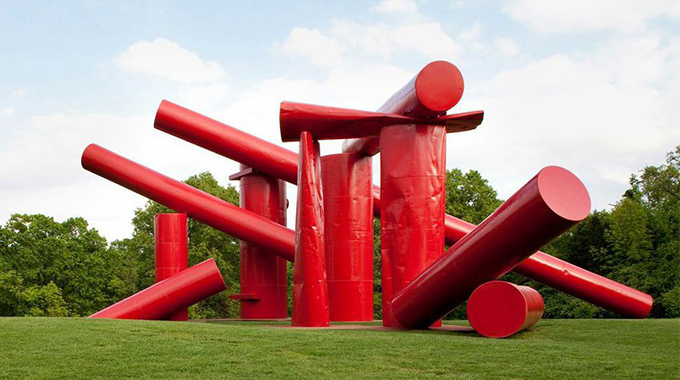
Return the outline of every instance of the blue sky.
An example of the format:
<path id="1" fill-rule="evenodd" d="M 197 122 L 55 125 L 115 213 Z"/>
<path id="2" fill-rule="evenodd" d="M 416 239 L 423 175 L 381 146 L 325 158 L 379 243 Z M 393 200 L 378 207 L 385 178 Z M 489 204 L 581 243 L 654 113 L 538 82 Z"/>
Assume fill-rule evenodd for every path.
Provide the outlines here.
<path id="1" fill-rule="evenodd" d="M 154 130 L 151 122 L 162 98 L 170 100 L 293 150 L 296 144 L 281 144 L 278 132 L 278 103 L 283 99 L 371 110 L 376 108 L 430 60 L 446 59 L 459 66 L 467 83 L 463 100 L 453 111 L 484 109 L 487 116 L 479 130 L 448 136 L 447 168 L 479 169 L 505 199 L 545 165 L 560 165 L 576 173 L 589 189 L 595 208 L 606 208 L 617 201 L 626 188 L 629 175 L 645 166 L 663 163 L 665 153 L 680 143 L 680 60 L 680 2 L 676 0 L 620 1 L 603 0 L 551 2 L 535 0 L 490 1 L 380 0 L 367 2 L 261 1 L 254 2 L 94 1 L 0 1 L 0 179 L 0 219 L 5 220 L 13 213 L 44 213 L 60 219 L 81 215 L 110 239 L 129 236 L 134 209 L 143 205 L 145 199 L 82 170 L 79 161 L 81 152 L 92 141 L 180 180 L 205 169 L 214 173 L 224 185 L 239 165 Z M 339 152 L 340 142 L 323 142 L 322 153 Z M 379 160 L 376 156 L 374 181 L 378 182 Z M 296 188 L 289 186 L 292 205 Z"/>

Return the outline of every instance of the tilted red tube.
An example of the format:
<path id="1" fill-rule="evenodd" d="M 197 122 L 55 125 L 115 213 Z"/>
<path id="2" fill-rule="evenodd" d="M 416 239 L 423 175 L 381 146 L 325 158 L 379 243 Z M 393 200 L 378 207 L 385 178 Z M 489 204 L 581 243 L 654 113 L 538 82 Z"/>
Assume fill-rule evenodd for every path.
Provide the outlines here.
<path id="1" fill-rule="evenodd" d="M 481 285 L 473 291 L 467 303 L 466 310 L 468 320 L 475 331 L 484 336 L 494 338 L 504 338 L 526 329 L 536 324 L 541 318 L 545 309 L 543 298 L 538 291 L 526 286 L 521 286 L 502 281 L 491 281 Z"/>
<path id="2" fill-rule="evenodd" d="M 319 143 L 307 132 L 302 132 L 300 138 L 300 160 L 299 165 L 296 219 L 295 254 L 293 289 L 293 304 L 292 325 L 298 327 L 326 327 L 330 325 L 326 276 L 324 232 L 324 216 L 319 147 Z"/>
<path id="3" fill-rule="evenodd" d="M 370 157 L 361 157 L 354 154 L 333 154 L 321 157 L 321 162 L 325 223 L 325 242 L 327 278 L 329 297 L 329 308 L 331 321 L 373 321 L 374 286 L 373 261 L 372 170 L 372 161 Z"/>
<path id="4" fill-rule="evenodd" d="M 154 215 L 154 241 L 155 263 L 155 281 L 159 282 L 168 278 L 188 268 L 188 231 L 187 218 L 186 214 L 176 213 L 167 213 Z M 185 308 L 167 318 L 176 321 L 184 321 L 188 320 L 188 310 Z"/>
<path id="5" fill-rule="evenodd" d="M 256 244 L 241 240 L 240 245 L 240 294 L 231 295 L 231 299 L 239 299 L 241 304 L 241 319 L 277 319 L 286 318 L 288 314 L 287 277 L 287 262 L 280 257 L 269 254 L 269 250 Z M 229 177 L 231 180 L 240 180 L 240 207 L 255 213 L 282 225 L 286 226 L 286 185 L 283 181 L 241 164 L 241 171 Z"/>
<path id="6" fill-rule="evenodd" d="M 95 144 L 90 144 L 83 153 L 81 160 L 83 168 L 179 212 L 185 213 L 191 217 L 216 229 L 240 239 L 255 243 L 272 250 L 274 253 L 292 262 L 294 249 L 294 232 L 279 224 L 247 210 L 242 209 L 218 198 L 161 174 L 116 154 Z"/>
<path id="7" fill-rule="evenodd" d="M 455 244 L 442 256 L 424 271 L 394 298 L 392 305 L 394 315 L 401 325 L 407 328 L 425 328 L 467 300 L 474 289 L 485 282 L 497 279 L 509 271 L 531 254 L 589 215 L 590 199 L 587 191 L 578 178 L 563 168 L 551 166 L 543 169 L 504 203 L 482 223 Z"/>
<path id="8" fill-rule="evenodd" d="M 157 320 L 167 318 L 179 311 L 220 292 L 226 289 L 226 285 L 213 258 L 202 262 L 155 284 L 113 305 L 90 316 L 89 318 Z"/>
<path id="9" fill-rule="evenodd" d="M 238 161 L 293 184 L 297 184 L 297 154 L 284 148 L 246 133 L 170 102 L 164 100 L 159 107 L 155 125 L 156 128 L 228 158 Z M 513 271 L 526 277 L 540 282 L 548 286 L 627 317 L 638 318 L 645 318 L 650 312 L 653 300 L 649 295 L 591 272 L 542 252 L 537 252 L 516 267 Z M 453 244 L 475 228 L 474 224 L 469 223 L 450 215 L 445 215 L 444 226 L 447 244 Z M 373 186 L 373 207 L 375 216 L 380 217 L 380 186 Z"/>

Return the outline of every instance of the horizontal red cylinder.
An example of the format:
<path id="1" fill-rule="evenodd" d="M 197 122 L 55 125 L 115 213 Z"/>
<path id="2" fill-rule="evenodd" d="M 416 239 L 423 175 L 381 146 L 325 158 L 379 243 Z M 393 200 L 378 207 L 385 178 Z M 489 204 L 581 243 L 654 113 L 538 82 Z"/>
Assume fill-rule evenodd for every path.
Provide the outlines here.
<path id="1" fill-rule="evenodd" d="M 526 286 L 521 286 L 502 281 L 493 281 L 482 284 L 474 291 L 468 300 L 466 310 L 468 320 L 477 333 L 486 337 L 495 338 L 504 338 L 526 329 L 536 324 L 541 318 L 545 309 L 543 298 L 538 291 Z"/>
<path id="2" fill-rule="evenodd" d="M 504 203 L 482 223 L 454 245 L 442 256 L 426 269 L 395 297 L 392 303 L 394 315 L 400 324 L 407 328 L 426 328 L 469 298 L 473 290 L 481 284 L 498 278 L 509 271 L 531 254 L 589 215 L 590 199 L 587 191 L 579 179 L 570 172 L 560 167 L 552 166 L 543 169 Z"/>
<path id="3" fill-rule="evenodd" d="M 280 107 L 280 129 L 283 142 L 298 141 L 301 131 L 308 131 L 320 140 L 378 136 L 382 128 L 388 126 L 413 124 L 446 126 L 447 133 L 461 132 L 474 129 L 483 122 L 484 111 L 476 111 L 443 116 L 435 118 L 426 119 L 390 113 L 365 111 L 283 101 Z"/>
<path id="4" fill-rule="evenodd" d="M 230 159 L 244 163 L 256 169 L 293 184 L 297 184 L 297 154 L 289 150 L 226 125 L 164 100 L 158 111 L 155 127 L 159 129 Z M 515 272 L 553 288 L 627 317 L 644 318 L 649 314 L 653 301 L 649 295 L 591 272 L 542 252 L 537 252 L 516 267 Z M 452 245 L 474 229 L 475 225 L 449 215 L 444 216 L 446 243 Z M 380 186 L 373 186 L 373 208 L 375 216 L 380 217 Z"/>
<path id="5" fill-rule="evenodd" d="M 116 154 L 95 144 L 91 144 L 84 150 L 81 161 L 83 168 L 179 212 L 184 213 L 191 217 L 216 229 L 243 240 L 261 245 L 287 260 L 292 261 L 295 248 L 293 231 L 281 225 L 250 211 L 243 209 L 197 189 L 168 177 Z"/>
<path id="6" fill-rule="evenodd" d="M 155 281 L 158 282 L 170 277 L 188 268 L 188 231 L 187 218 L 186 214 L 176 213 L 165 213 L 154 215 L 154 231 L 155 273 Z M 167 318 L 176 321 L 184 321 L 188 320 L 188 309 L 184 308 Z"/>
<path id="7" fill-rule="evenodd" d="M 408 115 L 420 118 L 433 118 L 443 115 L 461 100 L 464 88 L 464 83 L 462 75 L 456 66 L 446 61 L 434 61 L 425 66 L 416 76 L 382 105 L 377 111 L 403 115 Z M 347 140 L 343 144 L 343 153 L 355 153 L 370 156 L 377 154 L 380 149 L 379 138 L 375 137 L 367 137 Z"/>
<path id="8" fill-rule="evenodd" d="M 220 292 L 226 289 L 226 285 L 213 258 L 203 262 L 176 274 L 90 316 L 89 318 L 158 320 L 166 318 L 177 312 Z"/>

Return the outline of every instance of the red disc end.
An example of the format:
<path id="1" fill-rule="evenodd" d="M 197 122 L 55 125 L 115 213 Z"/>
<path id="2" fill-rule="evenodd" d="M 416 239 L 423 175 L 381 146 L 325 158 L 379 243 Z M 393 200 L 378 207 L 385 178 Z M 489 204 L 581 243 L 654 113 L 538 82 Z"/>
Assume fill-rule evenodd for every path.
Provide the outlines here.
<path id="1" fill-rule="evenodd" d="M 542 169 L 538 174 L 538 189 L 543 199 L 550 209 L 562 218 L 573 221 L 580 221 L 586 218 L 589 214 L 591 206 L 590 198 L 587 190 L 581 181 L 571 172 L 563 168 L 556 166 L 550 166 Z"/>
<path id="2" fill-rule="evenodd" d="M 416 94 L 422 105 L 431 111 L 440 112 L 445 112 L 453 107 L 459 102 L 463 95 L 464 85 L 462 74 L 456 66 L 446 61 L 434 61 L 423 68 L 420 72 L 417 77 L 415 86 Z"/>
<path id="3" fill-rule="evenodd" d="M 522 328 L 527 316 L 527 302 L 522 293 L 515 284 L 502 281 L 492 281 L 479 286 L 470 297 L 467 304 L 467 314 L 468 320 L 474 329 L 481 335 L 492 338 L 504 338 L 514 334 Z"/>

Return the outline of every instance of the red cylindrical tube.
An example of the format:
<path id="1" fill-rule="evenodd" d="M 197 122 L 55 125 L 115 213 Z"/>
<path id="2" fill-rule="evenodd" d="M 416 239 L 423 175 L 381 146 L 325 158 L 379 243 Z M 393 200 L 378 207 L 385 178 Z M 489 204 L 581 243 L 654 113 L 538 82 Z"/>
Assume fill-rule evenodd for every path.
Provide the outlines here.
<path id="1" fill-rule="evenodd" d="M 155 127 L 228 158 L 236 160 L 263 172 L 297 185 L 297 165 L 298 157 L 296 153 L 166 101 L 160 105 Z M 649 314 L 653 301 L 651 296 L 541 252 L 537 252 L 516 267 L 516 272 L 553 288 L 627 317 L 644 318 Z M 475 225 L 449 215 L 445 215 L 445 231 L 447 244 L 452 245 L 474 229 Z M 374 215 L 380 217 L 380 187 L 374 186 Z M 376 153 L 378 139 L 373 139 Z M 394 109 L 383 112 L 398 112 Z"/>
<path id="2" fill-rule="evenodd" d="M 302 132 L 300 139 L 300 161 L 299 165 L 296 219 L 295 253 L 293 289 L 293 306 L 292 325 L 299 327 L 326 327 L 330 325 L 328 302 L 328 291 L 326 278 L 324 234 L 324 221 L 323 194 L 322 190 L 319 145 L 308 132 Z"/>
<path id="3" fill-rule="evenodd" d="M 590 199 L 587 191 L 578 178 L 563 168 L 552 166 L 543 169 L 476 228 L 453 246 L 395 297 L 392 305 L 394 314 L 400 324 L 408 328 L 425 328 L 464 302 L 476 287 L 485 282 L 496 279 L 509 271 L 531 254 L 589 215 Z"/>
<path id="4" fill-rule="evenodd" d="M 240 247 L 240 294 L 231 297 L 241 299 L 241 319 L 278 319 L 287 317 L 287 264 L 285 260 L 275 255 L 270 254 L 266 248 L 241 240 Z M 240 179 L 240 206 L 244 209 L 254 212 L 268 219 L 285 226 L 286 222 L 286 182 L 253 170 L 241 164 L 242 171 L 229 178 L 233 180 Z"/>
<path id="5" fill-rule="evenodd" d="M 543 298 L 538 291 L 526 286 L 521 286 L 502 281 L 491 281 L 483 284 L 474 290 L 467 303 L 467 317 L 472 327 L 481 335 L 492 338 L 504 338 L 531 327 L 541 319 L 545 309 Z"/>
<path id="6" fill-rule="evenodd" d="M 377 111 L 405 115 L 410 115 L 423 118 L 430 118 L 442 115 L 458 103 L 462 96 L 464 88 L 464 83 L 462 75 L 456 66 L 446 61 L 436 61 L 428 64 L 409 82 L 389 99 Z M 355 153 L 370 156 L 375 155 L 382 148 L 378 137 L 368 137 L 346 140 L 343 145 L 343 153 Z"/>
<path id="7" fill-rule="evenodd" d="M 321 161 L 325 223 L 325 248 L 330 317 L 331 321 L 373 321 L 373 237 L 372 188 L 372 161 L 370 157 L 361 157 L 354 154 L 335 154 L 322 157 Z"/>
<path id="8" fill-rule="evenodd" d="M 90 316 L 89 318 L 158 320 L 167 318 L 177 312 L 218 293 L 226 289 L 226 285 L 214 260 L 209 259 L 157 283 L 113 305 Z"/>
<path id="9" fill-rule="evenodd" d="M 90 144 L 84 151 L 81 159 L 83 168 L 112 181 L 137 193 L 193 218 L 214 228 L 240 239 L 255 243 L 267 248 L 273 253 L 292 261 L 295 248 L 294 241 L 294 231 L 254 213 L 240 208 L 188 185 L 170 178 L 94 144 Z"/>
<path id="10" fill-rule="evenodd" d="M 188 233 L 187 218 L 186 214 L 176 213 L 170 213 L 168 214 L 155 214 L 154 219 L 155 261 L 155 281 L 159 282 L 168 278 L 188 268 Z M 184 321 L 188 320 L 188 309 L 185 308 L 168 317 L 169 320 L 178 321 Z"/>
<path id="11" fill-rule="evenodd" d="M 383 325 L 393 327 L 400 326 L 392 313 L 391 305 L 393 297 L 403 289 L 426 268 L 444 253 L 444 226 L 446 173 L 445 169 L 446 129 L 440 126 L 410 125 L 383 128 L 380 135 L 381 153 L 381 245 L 383 297 Z"/>

